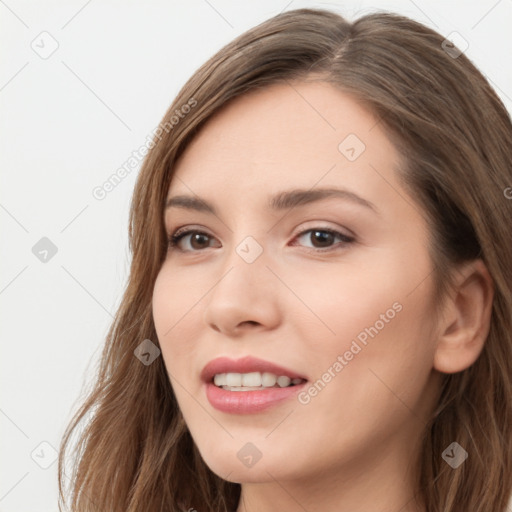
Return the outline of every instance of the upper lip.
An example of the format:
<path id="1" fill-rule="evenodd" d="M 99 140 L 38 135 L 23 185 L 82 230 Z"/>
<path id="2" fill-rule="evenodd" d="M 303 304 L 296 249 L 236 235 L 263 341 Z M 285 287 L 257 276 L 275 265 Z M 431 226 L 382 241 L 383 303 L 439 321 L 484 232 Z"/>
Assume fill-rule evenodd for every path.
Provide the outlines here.
<path id="1" fill-rule="evenodd" d="M 295 371 L 281 366 L 274 363 L 250 356 L 245 357 L 235 360 L 224 357 L 217 358 L 207 363 L 201 372 L 201 379 L 206 382 L 210 382 L 216 374 L 227 373 L 269 372 L 279 376 L 287 376 L 291 379 L 296 378 L 307 380 L 306 377 Z"/>

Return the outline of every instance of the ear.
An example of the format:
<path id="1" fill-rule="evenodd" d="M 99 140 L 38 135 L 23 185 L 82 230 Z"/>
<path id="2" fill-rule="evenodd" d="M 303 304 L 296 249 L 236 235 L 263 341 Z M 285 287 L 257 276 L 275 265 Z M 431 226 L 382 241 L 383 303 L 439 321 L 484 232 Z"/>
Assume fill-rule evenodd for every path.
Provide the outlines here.
<path id="1" fill-rule="evenodd" d="M 439 337 L 434 356 L 434 368 L 443 373 L 454 373 L 462 371 L 471 366 L 477 359 L 483 349 L 489 331 L 494 293 L 494 286 L 492 278 L 482 260 L 478 259 L 465 264 L 457 272 L 455 287 L 446 301 L 439 327 Z"/>

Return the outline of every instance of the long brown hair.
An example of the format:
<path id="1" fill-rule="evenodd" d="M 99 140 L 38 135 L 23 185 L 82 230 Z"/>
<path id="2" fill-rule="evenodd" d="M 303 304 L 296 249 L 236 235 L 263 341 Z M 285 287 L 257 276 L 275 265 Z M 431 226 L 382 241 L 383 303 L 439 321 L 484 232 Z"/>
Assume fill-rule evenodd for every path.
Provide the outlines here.
<path id="1" fill-rule="evenodd" d="M 276 83 L 315 78 L 331 84 L 360 101 L 377 116 L 405 162 L 399 177 L 430 219 L 432 232 L 431 254 L 439 298 L 444 297 L 450 283 L 450 270 L 458 263 L 481 257 L 492 276 L 495 288 L 490 331 L 481 355 L 473 365 L 460 373 L 445 375 L 440 400 L 424 433 L 418 489 L 428 512 L 504 512 L 512 489 L 512 240 L 510 227 L 512 180 L 512 122 L 504 106 L 487 81 L 466 56 L 448 52 L 441 35 L 419 23 L 391 13 L 372 13 L 350 23 L 334 12 L 316 9 L 301 9 L 284 12 L 251 29 L 220 50 L 188 79 L 165 115 L 144 162 L 135 187 L 130 213 L 129 240 L 133 256 L 128 284 L 107 338 L 94 384 L 68 426 L 62 440 L 59 461 L 60 504 L 65 505 L 68 479 L 72 511 L 147 512 L 189 510 L 230 512 L 237 507 L 241 485 L 222 480 L 205 465 L 187 429 L 173 393 L 162 357 L 145 366 L 134 355 L 134 350 L 147 338 L 158 346 L 151 308 L 153 286 L 168 249 L 162 211 L 176 161 L 206 121 L 236 96 Z M 470 458 L 455 471 L 442 460 L 442 452 L 455 440 L 470 453 Z M 74 432 L 78 436 L 70 475 L 65 471 L 66 454 Z"/>

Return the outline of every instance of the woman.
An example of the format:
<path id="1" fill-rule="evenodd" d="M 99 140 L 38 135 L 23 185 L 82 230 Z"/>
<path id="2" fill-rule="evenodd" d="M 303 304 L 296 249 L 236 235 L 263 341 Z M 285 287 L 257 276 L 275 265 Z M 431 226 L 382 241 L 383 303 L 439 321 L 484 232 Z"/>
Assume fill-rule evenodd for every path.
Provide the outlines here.
<path id="1" fill-rule="evenodd" d="M 157 130 L 134 190 L 129 233 L 133 258 L 128 286 L 107 339 L 95 387 L 69 426 L 61 446 L 59 485 L 64 499 L 64 457 L 72 435 L 88 414 L 92 414 L 79 438 L 71 491 L 72 511 L 248 511 L 297 510 L 455 512 L 462 510 L 504 512 L 512 489 L 512 245 L 510 233 L 512 170 L 512 124 L 506 109 L 479 71 L 437 33 L 407 18 L 385 13 L 369 14 L 350 24 L 337 14 L 313 8 L 282 13 L 238 37 L 206 62 L 183 87 Z"/>

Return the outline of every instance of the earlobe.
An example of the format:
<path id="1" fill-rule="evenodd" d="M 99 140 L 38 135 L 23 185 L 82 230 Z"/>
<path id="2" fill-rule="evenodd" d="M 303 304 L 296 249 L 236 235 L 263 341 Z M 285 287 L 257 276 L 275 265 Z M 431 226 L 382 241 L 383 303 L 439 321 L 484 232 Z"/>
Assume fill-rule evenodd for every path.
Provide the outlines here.
<path id="1" fill-rule="evenodd" d="M 482 260 L 478 259 L 464 265 L 458 270 L 455 287 L 450 296 L 446 301 L 443 317 L 438 331 L 439 335 L 434 356 L 434 368 L 443 373 L 456 373 L 464 370 L 472 365 L 477 359 L 482 351 L 489 332 L 494 294 L 494 286 L 492 278 Z"/>

